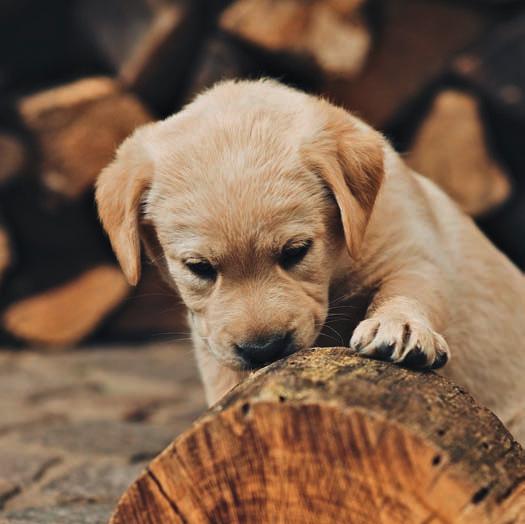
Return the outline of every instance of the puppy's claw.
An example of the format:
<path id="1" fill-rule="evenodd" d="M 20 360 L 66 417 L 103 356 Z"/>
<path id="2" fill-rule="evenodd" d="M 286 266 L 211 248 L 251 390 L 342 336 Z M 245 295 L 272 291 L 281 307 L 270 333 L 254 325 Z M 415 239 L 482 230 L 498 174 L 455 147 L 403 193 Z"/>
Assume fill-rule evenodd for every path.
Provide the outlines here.
<path id="1" fill-rule="evenodd" d="M 390 361 L 392 360 L 392 356 L 395 350 L 396 346 L 395 344 L 384 344 L 384 345 L 377 347 L 374 352 L 370 355 L 371 357 L 379 360 Z"/>
<path id="2" fill-rule="evenodd" d="M 449 356 L 447 352 L 443 351 L 438 351 L 436 358 L 432 365 L 429 367 L 432 369 L 437 369 L 441 368 L 446 365 L 449 359 Z"/>
<path id="3" fill-rule="evenodd" d="M 445 340 L 423 322 L 382 316 L 381 318 L 366 319 L 360 323 L 354 332 L 350 344 L 351 348 L 362 356 L 387 361 L 392 361 L 405 367 L 417 369 L 437 369 L 444 366 L 449 358 L 449 351 Z"/>
<path id="4" fill-rule="evenodd" d="M 414 368 L 414 369 L 426 367 L 427 363 L 427 356 L 421 348 L 417 347 L 407 353 L 402 362 L 403 366 L 410 368 Z"/>

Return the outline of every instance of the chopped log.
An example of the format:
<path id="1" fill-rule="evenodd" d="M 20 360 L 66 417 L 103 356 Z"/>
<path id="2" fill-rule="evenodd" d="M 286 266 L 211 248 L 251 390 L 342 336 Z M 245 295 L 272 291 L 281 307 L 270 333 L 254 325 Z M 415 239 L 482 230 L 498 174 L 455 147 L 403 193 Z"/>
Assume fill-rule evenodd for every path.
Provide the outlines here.
<path id="1" fill-rule="evenodd" d="M 106 265 L 92 268 L 64 285 L 48 290 L 10 305 L 4 312 L 2 320 L 4 329 L 21 339 L 31 343 L 61 347 L 77 343 L 91 333 L 106 315 L 122 302 L 128 292 L 128 286 L 124 277 L 118 268 Z"/>
<path id="2" fill-rule="evenodd" d="M 211 409 L 155 459 L 122 497 L 111 520 L 111 524 L 284 522 L 291 523 L 336 523 L 351 522 L 384 524 L 437 523 L 477 524 L 500 523 L 525 523 L 525 453 L 493 414 L 478 405 L 466 392 L 434 373 L 413 372 L 391 365 L 354 356 L 346 348 L 318 348 L 301 352 L 255 373 Z"/>
<path id="3" fill-rule="evenodd" d="M 384 3 L 383 28 L 379 33 L 362 73 L 356 81 L 352 82 L 337 80 L 330 81 L 325 87 L 325 92 L 332 100 L 354 111 L 375 127 L 385 128 L 401 108 L 422 90 L 428 84 L 443 74 L 454 56 L 478 38 L 494 20 L 479 10 L 471 9 L 453 2 L 429 2 L 425 0 L 391 0 Z M 442 38 L 445 30 L 447 38 Z"/>
<path id="4" fill-rule="evenodd" d="M 511 186 L 508 177 L 501 166 L 493 159 L 486 142 L 483 122 L 480 112 L 478 100 L 470 94 L 452 90 L 446 90 L 437 95 L 429 111 L 416 135 L 407 158 L 408 164 L 414 169 L 432 180 L 460 205 L 464 211 L 473 216 L 479 216 L 499 206 L 510 196 Z"/>
<path id="5" fill-rule="evenodd" d="M 292 59 L 305 57 L 312 61 L 319 70 L 327 76 L 353 78 L 361 71 L 371 44 L 371 37 L 362 12 L 363 0 L 331 0 L 327 1 L 315 0 L 307 2 L 300 0 L 285 0 L 277 2 L 270 0 L 237 0 L 224 10 L 220 18 L 219 25 L 223 30 L 268 52 L 278 54 L 288 54 Z"/>
<path id="6" fill-rule="evenodd" d="M 79 0 L 77 7 L 76 17 L 80 29 L 87 33 L 88 38 L 98 50 L 104 60 L 117 75 L 124 85 L 136 92 L 150 106 L 161 112 L 165 111 L 166 104 L 173 105 L 183 84 L 192 55 L 198 45 L 207 16 L 204 3 L 200 0 L 177 1 L 169 0 L 133 0 Z"/>
<path id="7" fill-rule="evenodd" d="M 41 182 L 51 192 L 72 199 L 80 197 L 93 187 L 94 182 L 101 169 L 111 161 L 115 149 L 137 126 L 150 121 L 151 117 L 135 97 L 122 91 L 119 84 L 107 78 L 89 78 L 36 94 L 22 99 L 19 104 L 19 111 L 26 126 L 32 131 L 40 149 L 41 163 Z"/>

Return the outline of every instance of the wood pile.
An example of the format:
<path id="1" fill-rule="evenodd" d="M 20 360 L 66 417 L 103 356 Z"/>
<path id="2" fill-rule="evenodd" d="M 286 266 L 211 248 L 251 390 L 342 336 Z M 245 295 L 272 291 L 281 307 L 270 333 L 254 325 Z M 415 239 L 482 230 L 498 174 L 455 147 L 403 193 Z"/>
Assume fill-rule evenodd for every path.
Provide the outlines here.
<path id="1" fill-rule="evenodd" d="M 525 80 L 518 64 L 524 61 L 525 14 L 518 2 L 465 2 L 460 5 L 444 0 L 263 0 L 58 0 L 42 6 L 29 2 L 5 2 L 0 8 L 0 340 L 4 343 L 28 343 L 56 347 L 69 346 L 90 337 L 118 340 L 186 331 L 183 306 L 149 266 L 136 290 L 128 289 L 98 222 L 93 201 L 93 183 L 100 169 L 109 162 L 118 144 L 139 125 L 171 114 L 202 90 L 223 79 L 269 76 L 333 99 L 383 130 L 399 149 L 407 152 L 407 161 L 442 186 L 518 264 L 525 268 L 525 244 L 516 239 L 525 237 L 525 158 L 522 143 L 525 127 Z"/>
<path id="2" fill-rule="evenodd" d="M 122 497 L 111 520 L 110 524 L 222 523 L 247 522 L 328 523 L 354 522 L 382 524 L 439 523 L 474 524 L 523 524 L 525 520 L 525 452 L 493 414 L 477 404 L 468 394 L 438 375 L 413 372 L 394 366 L 353 356 L 345 348 L 321 348 L 304 351 L 273 365 L 250 377 L 205 414 L 153 461 Z"/>

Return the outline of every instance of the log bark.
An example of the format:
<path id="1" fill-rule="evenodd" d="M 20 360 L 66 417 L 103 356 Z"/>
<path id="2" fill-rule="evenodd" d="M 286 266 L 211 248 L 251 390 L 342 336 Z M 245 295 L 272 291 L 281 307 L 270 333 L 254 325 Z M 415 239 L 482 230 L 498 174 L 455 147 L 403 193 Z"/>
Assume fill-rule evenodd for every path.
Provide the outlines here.
<path id="1" fill-rule="evenodd" d="M 480 216 L 499 206 L 509 198 L 511 191 L 511 183 L 503 168 L 493 159 L 485 139 L 485 131 L 478 100 L 470 94 L 452 90 L 447 90 L 438 94 L 415 137 L 407 159 L 408 164 L 414 169 L 431 179 L 459 204 L 462 209 L 472 216 Z"/>
<path id="2" fill-rule="evenodd" d="M 525 453 L 495 416 L 475 402 L 466 392 L 434 373 L 413 372 L 394 366 L 357 357 L 344 348 L 318 348 L 303 351 L 254 374 L 230 393 L 160 454 L 122 497 L 110 522 L 114 524 L 283 522 L 290 523 L 372 523 L 376 524 L 445 523 L 525 523 Z"/>

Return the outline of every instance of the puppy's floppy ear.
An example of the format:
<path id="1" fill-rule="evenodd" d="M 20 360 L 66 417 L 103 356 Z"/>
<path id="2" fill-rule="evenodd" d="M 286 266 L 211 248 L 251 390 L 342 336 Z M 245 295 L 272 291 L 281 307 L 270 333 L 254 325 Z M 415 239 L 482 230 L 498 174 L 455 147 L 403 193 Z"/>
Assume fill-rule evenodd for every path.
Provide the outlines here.
<path id="1" fill-rule="evenodd" d="M 140 277 L 140 250 L 139 217 L 142 195 L 151 183 L 153 165 L 139 139 L 140 134 L 136 133 L 124 141 L 118 149 L 115 160 L 102 171 L 97 180 L 95 194 L 99 215 L 105 230 L 108 234 L 114 251 L 128 281 L 132 285 L 136 285 Z"/>
<path id="2" fill-rule="evenodd" d="M 344 110 L 322 101 L 322 105 L 325 122 L 323 128 L 307 147 L 307 158 L 310 165 L 317 171 L 333 194 L 339 207 L 347 248 L 352 258 L 357 258 L 365 232 L 384 174 L 383 155 L 384 139 L 380 134 L 359 121 Z"/>

